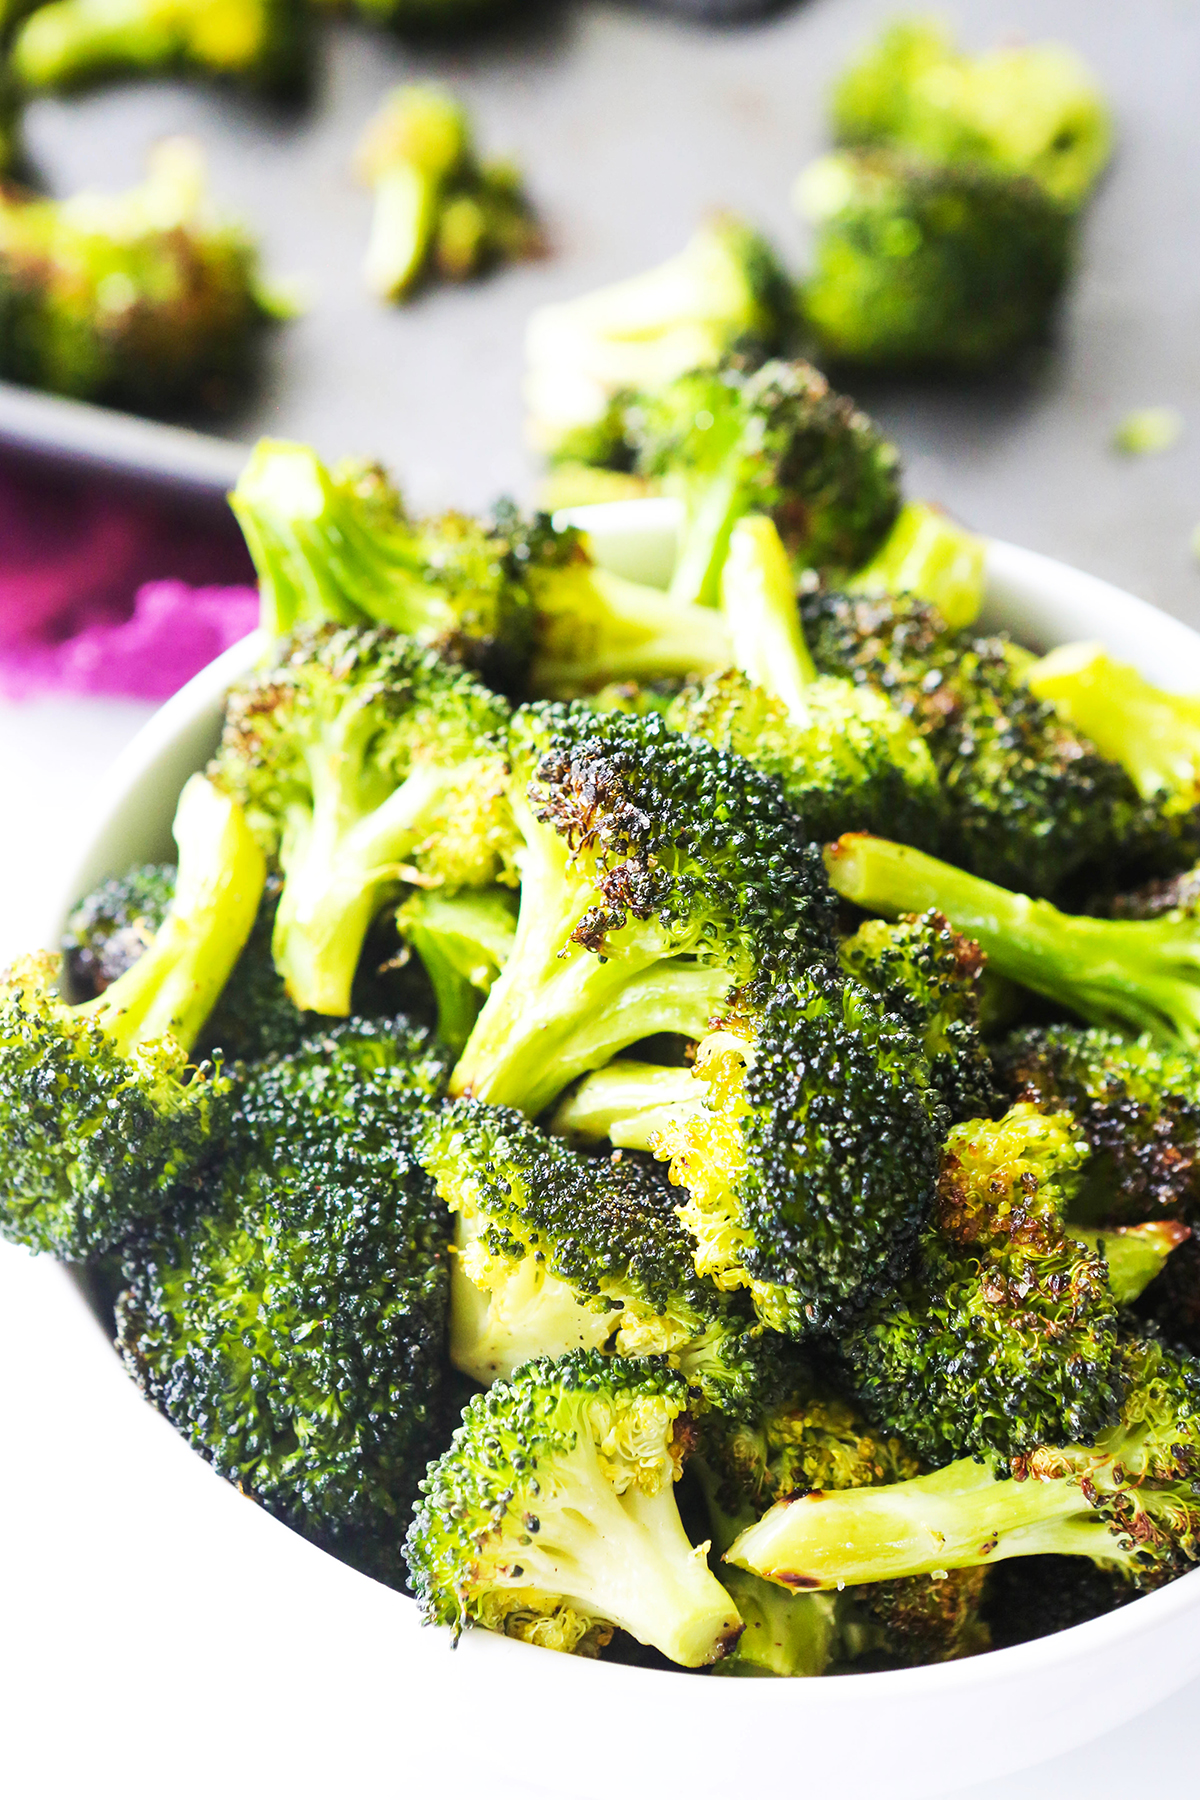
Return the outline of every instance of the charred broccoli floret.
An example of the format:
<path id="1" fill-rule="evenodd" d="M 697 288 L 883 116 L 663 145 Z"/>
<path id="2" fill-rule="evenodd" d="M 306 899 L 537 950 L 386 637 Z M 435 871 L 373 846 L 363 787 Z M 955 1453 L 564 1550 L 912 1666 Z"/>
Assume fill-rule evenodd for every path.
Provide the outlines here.
<path id="1" fill-rule="evenodd" d="M 849 578 L 847 591 L 881 600 L 893 595 L 915 595 L 935 609 L 947 626 L 958 631 L 974 623 L 982 607 L 986 583 L 984 542 L 951 519 L 938 506 L 916 501 L 904 503 L 888 536 L 872 559 Z"/>
<path id="2" fill-rule="evenodd" d="M 858 1391 L 873 1417 L 883 1418 L 934 1465 L 963 1454 L 1011 1456 L 1043 1445 L 1090 1440 L 1116 1422 L 1122 1396 L 1122 1367 L 1117 1344 L 1117 1306 L 1103 1256 L 1062 1223 L 1085 1151 L 1070 1113 L 1046 1114 L 1020 1103 L 996 1122 L 979 1118 L 953 1128 L 946 1143 L 936 1204 L 913 1270 L 841 1339 Z"/>
<path id="3" fill-rule="evenodd" d="M 973 58 L 960 53 L 938 20 L 896 20 L 839 79 L 832 97 L 832 122 L 840 143 L 898 146 L 943 162 L 980 164 L 1004 173 L 1029 176 L 1067 206 L 1080 205 L 1102 172 L 1111 154 L 1112 128 L 1107 106 L 1088 69 L 1070 49 L 1051 43 L 999 48 Z"/>
<path id="4" fill-rule="evenodd" d="M 821 1491 L 779 1503 L 734 1543 L 727 1560 L 791 1589 L 820 1590 L 998 1563 L 1013 1556 L 1080 1555 L 1124 1572 L 1137 1585 L 1150 1588 L 1181 1573 L 1200 1557 L 1200 1507 L 1194 1490 L 1200 1459 L 1200 1367 L 1153 1339 L 1132 1339 L 1122 1349 L 1124 1400 L 1119 1420 L 1092 1444 L 1036 1448 L 996 1467 L 970 1458 L 889 1486 L 837 1492 Z"/>
<path id="5" fill-rule="evenodd" d="M 1102 754 L 1024 684 L 1017 650 L 1004 638 L 951 632 L 937 610 L 911 596 L 876 599 L 827 592 L 801 600 L 804 628 L 817 667 L 824 673 L 846 675 L 884 694 L 919 727 L 929 746 L 946 796 L 955 861 L 978 874 L 1038 894 L 1056 894 L 1067 881 L 1143 851 L 1154 832 L 1138 793 L 1124 770 Z"/>
<path id="6" fill-rule="evenodd" d="M 217 1471 L 305 1535 L 372 1575 L 398 1585 L 404 1579 L 399 1549 L 439 1412 L 448 1280 L 448 1219 L 412 1152 L 412 1135 L 444 1082 L 444 1065 L 423 1034 L 398 1021 L 344 1023 L 252 1072 L 244 1082 L 225 1160 L 202 1194 L 130 1245 L 124 1257 L 125 1292 L 118 1304 L 118 1340 L 130 1370 L 149 1397 Z"/>
<path id="7" fill-rule="evenodd" d="M 994 172 L 979 164 L 941 165 L 889 150 L 846 150 L 830 153 L 808 167 L 797 180 L 796 203 L 815 228 L 813 266 L 801 289 L 805 318 L 824 360 L 870 368 L 971 373 L 993 366 L 1047 336 L 1074 256 L 1075 224 L 1072 213 L 1032 180 Z"/>
<path id="8" fill-rule="evenodd" d="M 198 73 L 278 94 L 302 86 L 308 71 L 309 14 L 299 0 L 53 0 L 36 8 L 16 33 L 11 60 L 19 84 L 30 90 L 72 89 L 109 76 L 131 74 Z"/>
<path id="9" fill-rule="evenodd" d="M 491 885 L 506 867 L 510 831 L 503 799 L 503 736 L 508 708 L 474 678 L 388 629 L 327 626 L 298 631 L 280 647 L 278 663 L 230 694 L 222 745 L 212 766 L 213 778 L 241 801 L 264 848 L 279 863 L 284 879 L 273 932 L 273 956 L 297 1008 L 344 1017 L 368 928 L 386 902 L 399 894 L 403 881 L 442 886 L 447 892 Z"/>
<path id="10" fill-rule="evenodd" d="M 176 870 L 173 864 L 150 864 L 137 866 L 124 875 L 107 879 L 76 904 L 67 921 L 60 948 L 70 997 L 80 1002 L 95 998 L 128 970 L 149 947 L 164 920 L 175 891 Z"/>
<path id="11" fill-rule="evenodd" d="M 259 285 L 256 250 L 241 228 L 218 221 L 208 203 L 202 162 L 194 145 L 176 139 L 155 147 L 146 182 L 118 197 L 85 192 L 62 202 L 0 194 L 0 373 L 7 379 L 72 397 L 108 402 L 151 413 L 227 406 L 245 385 L 256 339 L 273 312 Z"/>
<path id="12" fill-rule="evenodd" d="M 775 969 L 787 962 L 830 954 L 832 914 L 816 853 L 776 785 L 741 760 L 671 732 L 659 715 L 597 714 L 585 708 L 538 704 L 517 712 L 510 737 L 509 801 L 520 842 L 521 901 L 514 947 L 484 1006 L 452 1079 L 452 1091 L 538 1115 L 579 1075 L 601 1066 L 629 1045 L 662 1031 L 698 1039 L 714 1019 L 755 1004 Z"/>
<path id="13" fill-rule="evenodd" d="M 470 1402 L 450 1447 L 430 1468 L 406 1546 L 409 1571 L 426 1621 L 461 1629 L 477 1625 L 551 1649 L 594 1655 L 618 1626 L 686 1668 L 712 1664 L 731 1649 L 742 1626 L 736 1608 L 684 1533 L 673 1490 L 694 1437 L 693 1406 L 684 1377 L 654 1359 L 606 1358 L 592 1351 L 533 1361 Z"/>
<path id="14" fill-rule="evenodd" d="M 328 470 L 307 446 L 269 439 L 260 441 L 230 497 L 259 575 L 264 630 L 272 637 L 281 637 L 302 625 L 381 623 L 481 672 L 493 685 L 508 686 L 520 680 L 529 651 L 531 618 L 523 570 L 540 543 L 507 511 L 489 528 L 459 513 L 415 521 L 406 516 L 400 496 L 378 465 L 349 462 Z"/>
<path id="15" fill-rule="evenodd" d="M 188 1182 L 221 1139 L 230 1091 L 229 1079 L 208 1064 L 191 1069 L 187 1058 L 250 933 L 265 878 L 264 860 L 238 807 L 196 775 L 184 788 L 174 826 L 181 862 L 173 897 L 149 949 L 96 999 L 68 1007 L 52 992 L 59 968 L 54 958 L 34 957 L 18 963 L 0 983 L 0 1131 L 6 1144 L 0 1231 L 12 1240 L 78 1260 L 117 1244 L 137 1221 L 160 1212 L 178 1186 Z"/>
<path id="16" fill-rule="evenodd" d="M 652 270 L 571 301 L 542 307 L 530 319 L 526 341 L 528 368 L 525 389 L 533 447 L 560 458 L 630 465 L 633 451 L 625 439 L 623 421 L 614 424 L 609 409 L 615 395 L 653 391 L 689 370 L 715 365 L 733 351 L 769 356 L 784 349 L 794 310 L 790 281 L 764 238 L 732 215 L 719 215 L 700 228 L 680 254 Z"/>
<path id="17" fill-rule="evenodd" d="M 496 264 L 536 254 L 542 238 L 518 170 L 509 162 L 480 163 L 466 109 L 441 88 L 419 84 L 394 88 L 368 126 L 358 148 L 359 173 L 373 190 L 375 211 L 363 272 L 369 290 L 383 300 L 402 301 L 431 269 L 447 280 L 464 280 Z"/>
<path id="18" fill-rule="evenodd" d="M 826 866 L 834 889 L 865 910 L 891 917 L 932 907 L 944 912 L 955 928 L 979 942 L 993 969 L 1099 1026 L 1148 1034 L 1157 1043 L 1194 1050 L 1200 1045 L 1200 932 L 1194 910 L 1182 908 L 1155 919 L 1104 919 L 1064 914 L 1048 901 L 1009 891 L 911 848 L 866 835 L 848 834 L 826 849 Z"/>
<path id="19" fill-rule="evenodd" d="M 639 401 L 629 412 L 638 447 L 637 471 L 659 478 L 663 491 L 683 500 L 684 516 L 670 595 L 676 602 L 717 604 L 720 575 L 735 523 L 749 512 L 771 517 L 795 568 L 851 570 L 868 561 L 884 540 L 900 509 L 897 451 L 850 399 L 832 391 L 824 377 L 807 363 L 775 360 L 748 374 L 735 366 L 693 370 Z"/>
<path id="20" fill-rule="evenodd" d="M 484 1000 L 511 951 L 516 925 L 516 899 L 510 890 L 498 887 L 448 896 L 436 890 L 416 890 L 397 913 L 397 925 L 404 941 L 417 953 L 433 988 L 437 1010 L 439 1039 L 453 1055 L 461 1054 Z"/>

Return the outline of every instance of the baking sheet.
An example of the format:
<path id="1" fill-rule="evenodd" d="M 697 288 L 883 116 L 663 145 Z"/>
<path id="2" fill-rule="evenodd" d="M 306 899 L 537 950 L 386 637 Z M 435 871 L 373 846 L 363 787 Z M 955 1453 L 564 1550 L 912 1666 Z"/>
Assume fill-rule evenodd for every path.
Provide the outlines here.
<path id="1" fill-rule="evenodd" d="M 727 204 L 758 220 L 799 267 L 804 242 L 787 197 L 794 172 L 825 143 L 820 96 L 855 45 L 900 7 L 885 0 L 810 0 L 773 21 L 721 30 L 602 5 L 570 6 L 454 50 L 415 49 L 348 21 L 322 31 L 317 89 L 308 108 L 280 112 L 238 94 L 170 83 L 127 84 L 32 106 L 28 134 L 35 161 L 52 192 L 133 182 L 149 142 L 170 131 L 194 131 L 208 146 L 217 194 L 261 234 L 268 272 L 308 287 L 309 311 L 273 338 L 259 389 L 223 428 L 224 446 L 9 390 L 0 394 L 0 435 L 213 489 L 229 484 L 245 446 L 263 431 L 312 440 L 324 454 L 377 453 L 395 467 L 414 505 L 485 505 L 501 490 L 529 499 L 537 472 L 521 445 L 522 330 L 531 307 L 643 268 L 679 246 L 707 207 Z M 1095 0 L 963 0 L 938 7 L 976 48 L 1010 35 L 1065 38 L 1086 54 L 1115 100 L 1121 143 L 1118 161 L 1090 215 L 1085 260 L 1056 353 L 1031 373 L 975 387 L 918 388 L 875 383 L 859 391 L 905 451 L 911 490 L 941 500 L 981 530 L 1066 558 L 1194 621 L 1200 620 L 1200 578 L 1189 543 L 1200 509 L 1200 159 L 1195 142 L 1200 10 L 1189 0 L 1096 5 Z M 434 288 L 405 310 L 380 309 L 363 294 L 359 273 L 371 202 L 352 177 L 352 147 L 365 120 L 393 82 L 433 76 L 451 80 L 475 110 L 483 152 L 516 154 L 548 224 L 554 254 L 461 290 Z M 1107 446 L 1114 425 L 1132 406 L 1176 404 L 1191 427 L 1180 446 L 1163 457 L 1123 462 Z"/>

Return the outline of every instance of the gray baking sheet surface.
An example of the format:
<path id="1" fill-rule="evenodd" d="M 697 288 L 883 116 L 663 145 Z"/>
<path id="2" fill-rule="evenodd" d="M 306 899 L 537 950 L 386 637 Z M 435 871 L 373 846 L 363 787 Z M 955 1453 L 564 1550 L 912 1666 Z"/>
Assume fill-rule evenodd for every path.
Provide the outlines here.
<path id="1" fill-rule="evenodd" d="M 766 23 L 722 30 L 598 4 L 570 6 L 452 50 L 416 49 L 349 21 L 322 28 L 318 80 L 309 106 L 280 113 L 235 93 L 170 83 L 124 84 L 31 107 L 27 132 L 36 167 L 52 192 L 127 185 L 139 176 L 147 146 L 167 132 L 194 132 L 208 148 L 216 196 L 260 235 L 267 272 L 304 288 L 308 310 L 270 342 L 261 384 L 215 439 L 0 390 L 0 441 L 33 443 L 211 488 L 233 479 L 243 446 L 263 432 L 311 440 L 324 455 L 376 454 L 393 466 L 413 506 L 484 506 L 502 491 L 530 499 L 537 469 L 523 448 L 520 390 L 524 325 L 532 308 L 646 267 L 678 248 L 707 209 L 727 205 L 758 221 L 799 268 L 805 242 L 788 200 L 794 173 L 826 143 L 821 100 L 831 76 L 863 39 L 902 7 L 873 0 L 810 0 Z M 1090 214 L 1081 270 L 1055 351 L 1033 370 L 977 387 L 860 384 L 859 395 L 898 440 L 909 470 L 909 490 L 941 501 L 979 529 L 1067 559 L 1200 623 L 1200 576 L 1189 541 L 1200 516 L 1200 114 L 1200 9 L 1190 0 L 964 0 L 938 8 L 976 49 L 1008 36 L 1064 39 L 1086 55 L 1113 98 L 1120 137 L 1119 157 Z M 549 229 L 551 256 L 460 289 L 432 288 L 405 309 L 383 309 L 365 296 L 359 276 L 371 201 L 352 175 L 354 141 L 383 94 L 398 80 L 447 79 L 474 109 L 482 151 L 517 156 Z M 1110 451 L 1111 431 L 1129 408 L 1175 404 L 1189 428 L 1171 453 L 1130 462 Z"/>

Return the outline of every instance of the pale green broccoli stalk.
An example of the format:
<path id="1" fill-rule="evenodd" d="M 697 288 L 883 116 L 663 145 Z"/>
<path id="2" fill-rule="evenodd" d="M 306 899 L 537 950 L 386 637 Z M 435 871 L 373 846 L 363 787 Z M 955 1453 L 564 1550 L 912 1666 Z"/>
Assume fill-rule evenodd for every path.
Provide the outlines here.
<path id="1" fill-rule="evenodd" d="M 816 1591 L 997 1563 L 1013 1556 L 1080 1555 L 1122 1571 L 1139 1586 L 1154 1586 L 1183 1572 L 1200 1557 L 1200 1507 L 1195 1494 L 1195 1474 L 1200 1455 L 1200 1371 L 1195 1360 L 1151 1340 L 1134 1340 L 1123 1349 L 1126 1394 L 1120 1420 L 1090 1445 L 1042 1446 L 997 1467 L 970 1458 L 889 1486 L 797 1495 L 779 1501 L 728 1551 L 728 1560 L 793 1590 Z"/>
<path id="2" fill-rule="evenodd" d="M 259 284 L 256 249 L 240 228 L 217 220 L 206 196 L 203 161 L 196 145 L 177 138 L 154 148 L 146 182 L 118 197 L 85 192 L 61 202 L 0 194 L 0 283 L 5 299 L 0 345 L 0 376 L 71 397 L 114 403 L 150 413 L 168 413 L 188 406 L 220 411 L 240 395 L 250 370 L 255 342 L 274 313 Z"/>
<path id="3" fill-rule="evenodd" d="M 69 1007 L 53 993 L 59 965 L 53 957 L 26 958 L 0 982 L 0 1132 L 6 1145 L 0 1232 L 16 1241 L 75 1259 L 113 1247 L 137 1221 L 156 1215 L 220 1140 L 231 1085 L 217 1068 L 190 1069 L 187 1056 L 237 961 L 253 925 L 266 877 L 265 861 L 238 806 L 197 774 L 184 787 L 174 825 L 180 864 L 172 897 L 153 939 L 136 961 L 95 999 Z"/>
<path id="4" fill-rule="evenodd" d="M 1164 1270 L 1172 1253 L 1191 1236 L 1191 1228 L 1171 1220 L 1155 1220 L 1137 1226 L 1085 1227 L 1073 1223 L 1068 1224 L 1069 1235 L 1096 1251 L 1106 1262 L 1110 1290 L 1118 1306 L 1132 1305 Z"/>
<path id="5" fill-rule="evenodd" d="M 273 934 L 273 957 L 297 1008 L 345 1017 L 364 940 L 375 917 L 408 883 L 456 890 L 491 887 L 509 866 L 511 828 L 503 797 L 505 704 L 466 673 L 383 628 L 327 627 L 299 632 L 283 644 L 278 662 L 232 693 L 213 777 L 245 804 L 252 826 L 285 877 Z"/>
<path id="6" fill-rule="evenodd" d="M 813 267 L 803 286 L 803 309 L 821 358 L 832 363 L 898 371 L 974 373 L 1009 360 L 1020 350 L 1047 337 L 1073 260 L 1075 237 L 1074 217 L 1031 180 L 995 173 L 981 166 L 935 164 L 888 150 L 844 150 L 825 155 L 803 172 L 795 188 L 796 205 L 815 227 Z"/>
<path id="7" fill-rule="evenodd" d="M 839 143 L 901 147 L 939 161 L 981 163 L 1006 174 L 1030 176 L 1059 201 L 1074 208 L 1085 200 L 1112 155 L 1112 126 L 1108 107 L 1091 73 L 1071 49 L 1050 43 L 1000 48 L 972 58 L 956 50 L 944 27 L 934 19 L 897 20 L 839 79 L 832 94 L 832 122 Z"/>
<path id="8" fill-rule="evenodd" d="M 874 597 L 911 593 L 935 608 L 950 630 L 962 630 L 976 622 L 985 594 L 985 543 L 954 521 L 938 507 L 924 502 L 908 502 L 901 507 L 895 523 L 875 557 L 846 581 L 846 591 Z"/>
<path id="9" fill-rule="evenodd" d="M 363 272 L 369 290 L 381 300 L 403 301 L 431 268 L 447 280 L 464 280 L 495 264 L 537 254 L 541 236 L 518 169 L 508 162 L 481 164 L 476 153 L 469 119 L 464 107 L 438 86 L 412 85 L 394 89 L 366 130 L 358 150 L 358 172 L 374 191 L 375 211 Z"/>
<path id="10" fill-rule="evenodd" d="M 1200 932 L 1193 905 L 1154 919 L 1104 919 L 1063 914 L 1049 902 L 1008 891 L 911 848 L 861 834 L 848 834 L 826 850 L 826 868 L 835 891 L 865 910 L 890 917 L 934 908 L 944 913 L 954 927 L 979 943 L 995 971 L 1065 1006 L 1093 1024 L 1147 1033 L 1156 1039 L 1200 1048 Z"/>
<path id="11" fill-rule="evenodd" d="M 11 63 L 20 85 L 32 90 L 71 89 L 108 76 L 138 73 L 197 72 L 275 93 L 296 89 L 307 75 L 310 15 L 300 0 L 53 0 L 36 9 L 16 34 Z"/>
<path id="12" fill-rule="evenodd" d="M 528 428 L 532 446 L 556 458 L 628 465 L 632 455 L 620 425 L 603 430 L 613 398 L 625 392 L 652 392 L 688 370 L 717 364 L 734 350 L 773 355 L 784 349 L 794 310 L 790 281 L 765 239 L 732 215 L 718 215 L 699 229 L 682 252 L 656 268 L 577 299 L 540 308 L 531 317 L 526 337 Z"/>
<path id="13" fill-rule="evenodd" d="M 586 1352 L 532 1362 L 469 1403 L 449 1449 L 430 1467 L 405 1548 L 410 1574 L 425 1621 L 461 1629 L 478 1625 L 549 1649 L 593 1655 L 618 1626 L 684 1667 L 704 1667 L 729 1653 L 742 1627 L 736 1608 L 684 1531 L 673 1490 L 694 1437 L 693 1406 L 685 1379 L 655 1359 L 635 1360 Z"/>
<path id="14" fill-rule="evenodd" d="M 512 949 L 516 924 L 516 898 L 510 891 L 496 888 L 448 895 L 436 890 L 417 890 L 397 913 L 397 926 L 403 940 L 417 953 L 429 978 L 437 1005 L 439 1040 L 455 1055 L 461 1053 L 482 1005 Z"/>

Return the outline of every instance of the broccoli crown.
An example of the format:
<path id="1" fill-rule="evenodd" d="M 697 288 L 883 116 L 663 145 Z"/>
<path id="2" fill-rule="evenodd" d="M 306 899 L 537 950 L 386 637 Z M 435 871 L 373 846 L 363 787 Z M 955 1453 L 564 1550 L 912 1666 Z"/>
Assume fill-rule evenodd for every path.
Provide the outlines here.
<path id="1" fill-rule="evenodd" d="M 1117 1343 L 1117 1308 L 1103 1255 L 1070 1235 L 1061 1221 L 1086 1150 L 1071 1116 L 1019 1104 L 998 1121 L 976 1120 L 954 1127 L 947 1141 L 936 1205 L 913 1273 L 877 1303 L 843 1342 L 863 1402 L 935 1464 L 966 1453 L 1009 1457 L 1037 1446 L 1090 1439 L 1114 1423 L 1120 1408 L 1122 1372 Z"/>
<path id="2" fill-rule="evenodd" d="M 458 513 L 415 522 L 406 518 L 400 497 L 378 464 L 345 461 L 330 471 L 307 446 L 264 438 L 257 446 L 230 497 L 259 575 L 264 625 L 270 636 L 283 636 L 300 625 L 380 623 L 405 633 L 505 685 L 518 680 L 529 651 L 531 617 L 523 576 L 527 568 L 544 560 L 552 535 L 543 526 L 525 527 L 510 507 L 500 508 L 491 528 Z"/>
<path id="3" fill-rule="evenodd" d="M 469 1403 L 450 1447 L 428 1472 L 405 1548 L 410 1574 L 426 1620 L 455 1628 L 477 1624 L 548 1648 L 594 1654 L 617 1625 L 685 1667 L 714 1662 L 731 1648 L 741 1627 L 738 1613 L 684 1533 L 672 1490 L 695 1432 L 686 1380 L 658 1359 L 630 1359 L 580 1351 L 556 1360 L 536 1359 Z"/>
<path id="4" fill-rule="evenodd" d="M 0 195 L 0 372 L 7 379 L 77 398 L 113 403 L 150 413 L 170 413 L 185 407 L 221 410 L 244 390 L 257 337 L 270 315 L 259 291 L 256 250 L 239 228 L 214 221 L 204 195 L 204 174 L 194 147 L 179 140 L 157 146 L 146 183 L 118 197 L 84 193 L 62 202 Z M 45 6 L 28 23 L 32 27 L 60 9 Z"/>
<path id="5" fill-rule="evenodd" d="M 973 872 L 1033 894 L 1051 894 L 1088 866 L 1104 867 L 1120 854 L 1130 854 L 1144 827 L 1144 809 L 1127 774 L 1083 739 L 1046 703 L 1035 698 L 1021 678 L 1007 640 L 950 632 L 935 609 L 911 596 L 874 598 L 827 593 L 801 599 L 805 628 L 816 666 L 825 673 L 846 675 L 881 692 L 918 727 L 929 747 L 945 793 L 956 861 Z"/>
<path id="6" fill-rule="evenodd" d="M 1045 1108 L 1069 1108 L 1090 1151 L 1082 1189 L 1073 1208 L 1073 1217 L 1124 1224 L 1160 1217 L 1200 1224 L 1200 1071 L 1193 1055 L 1158 1044 L 1146 1036 L 1133 1041 L 1106 1030 L 1057 1026 L 1018 1031 L 997 1052 L 997 1072 L 1014 1099 Z"/>
<path id="7" fill-rule="evenodd" d="M 278 663 L 231 693 L 213 778 L 240 800 L 267 853 L 277 858 L 285 879 L 274 928 L 274 957 L 298 1008 L 344 1016 L 367 929 L 404 880 L 456 889 L 489 886 L 506 868 L 511 832 L 503 799 L 505 704 L 470 676 L 387 628 L 303 627 L 282 645 Z"/>
<path id="8" fill-rule="evenodd" d="M 520 835 L 521 901 L 514 947 L 480 1014 L 452 1081 L 452 1091 L 537 1114 L 574 1079 L 638 1040 L 663 1031 L 699 1038 L 715 1016 L 759 1005 L 774 972 L 786 964 L 831 954 L 833 914 L 816 853 L 776 784 L 736 756 L 673 733 L 659 715 L 597 714 L 584 707 L 536 704 L 517 713 L 511 734 L 509 799 Z"/>
<path id="9" fill-rule="evenodd" d="M 73 998 L 83 1001 L 97 997 L 136 962 L 160 929 L 174 893 L 176 870 L 172 864 L 139 865 L 121 876 L 105 880 L 78 902 L 68 917 L 61 944 L 66 979 Z"/>
<path id="10" fill-rule="evenodd" d="M 906 1268 L 935 1191 L 943 1113 L 928 1083 L 927 1066 L 916 1039 L 866 989 L 827 966 L 817 966 L 776 986 L 762 1012 L 752 1042 L 730 1030 L 702 1043 L 696 1065 L 708 1088 L 703 1100 L 669 1113 L 650 1141 L 688 1197 L 680 1216 L 696 1241 L 696 1267 L 723 1287 L 747 1286 L 765 1324 L 796 1337 L 840 1326 L 877 1292 L 889 1290 Z"/>
<path id="11" fill-rule="evenodd" d="M 971 372 L 994 365 L 1047 334 L 1074 257 L 1074 217 L 1033 180 L 992 171 L 978 164 L 942 165 L 889 150 L 843 150 L 823 156 L 799 177 L 798 202 L 815 227 L 814 263 L 802 291 L 803 312 L 823 356 L 841 363 L 877 368 Z"/>
<path id="12" fill-rule="evenodd" d="M 213 0 L 174 0 L 166 7 L 157 0 L 54 0 L 34 12 L 18 30 L 12 49 L 13 66 L 22 85 L 31 89 L 71 89 L 104 77 L 129 73 L 196 71 L 275 93 L 292 91 L 303 82 L 308 65 L 309 19 L 298 0 L 237 0 L 232 6 Z"/>
<path id="13" fill-rule="evenodd" d="M 423 1033 L 399 1021 L 345 1023 L 246 1076 L 225 1157 L 203 1194 L 130 1243 L 124 1258 L 125 1291 L 118 1305 L 119 1342 L 131 1373 L 182 1434 L 223 1475 L 306 1535 L 381 1580 L 401 1582 L 400 1542 L 439 1411 L 448 1281 L 448 1220 L 411 1150 L 412 1132 L 444 1080 L 444 1066 Z"/>
<path id="14" fill-rule="evenodd" d="M 849 570 L 867 561 L 884 539 L 899 510 L 899 457 L 870 419 L 808 363 L 773 360 L 748 373 L 736 366 L 691 371 L 631 408 L 631 429 L 638 444 L 637 472 L 661 478 L 665 489 L 683 497 L 686 517 L 671 593 L 676 600 L 715 602 L 716 586 L 734 523 L 747 512 L 769 515 L 796 566 Z"/>
<path id="15" fill-rule="evenodd" d="M 1028 175 L 1066 205 L 1082 203 L 1111 154 L 1112 129 L 1108 109 L 1088 70 L 1070 50 L 1052 43 L 1006 47 L 971 58 L 957 51 L 940 23 L 925 18 L 895 21 L 840 77 L 832 94 L 832 120 L 839 143 L 899 146 L 947 163 L 978 163 L 1006 173 Z"/>
<path id="16" fill-rule="evenodd" d="M 159 1213 L 211 1154 L 227 1128 L 233 1084 L 218 1066 L 189 1067 L 186 1053 L 172 1036 L 144 1044 L 127 1057 L 88 1008 L 68 1008 L 54 997 L 57 960 L 43 955 L 17 963 L 0 984 L 0 1133 L 6 1146 L 0 1230 L 10 1240 L 78 1262 L 119 1243 L 139 1219 Z"/>
<path id="17" fill-rule="evenodd" d="M 844 968 L 853 978 L 880 995 L 889 1011 L 897 1014 L 926 1050 L 932 1082 L 955 1122 L 985 1116 L 994 1110 L 999 1095 L 991 1057 L 979 1031 L 980 989 L 986 959 L 975 943 L 952 929 L 944 915 L 932 909 L 891 924 L 871 919 L 841 943 L 839 953 Z"/>
<path id="18" fill-rule="evenodd" d="M 941 844 L 943 805 L 938 777 L 921 733 L 880 694 L 842 679 L 821 676 L 803 688 L 802 711 L 784 705 L 737 670 L 727 670 L 683 691 L 666 713 L 674 729 L 706 739 L 720 749 L 744 757 L 779 781 L 812 838 L 823 842 L 847 830 L 886 829 L 902 840 L 934 848 Z"/>

